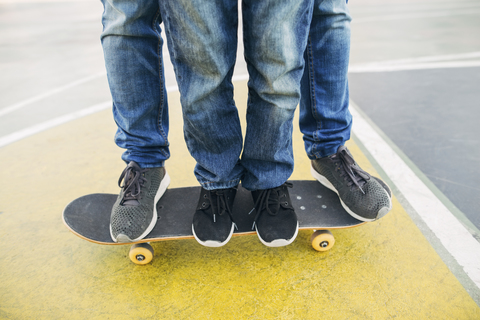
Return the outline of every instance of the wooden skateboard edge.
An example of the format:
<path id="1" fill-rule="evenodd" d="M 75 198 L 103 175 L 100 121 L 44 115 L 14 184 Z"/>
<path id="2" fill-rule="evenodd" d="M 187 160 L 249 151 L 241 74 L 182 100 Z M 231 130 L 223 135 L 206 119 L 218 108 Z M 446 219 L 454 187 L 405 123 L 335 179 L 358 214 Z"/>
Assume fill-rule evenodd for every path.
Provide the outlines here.
<path id="1" fill-rule="evenodd" d="M 102 245 L 132 245 L 141 243 L 158 242 L 173 240 L 183 240 L 194 239 L 193 235 L 178 236 L 172 237 L 150 238 L 145 238 L 141 240 L 133 242 L 124 242 L 120 243 L 114 242 L 108 242 L 96 241 L 86 237 L 75 231 L 67 224 L 64 218 L 64 216 L 62 213 L 62 220 L 67 229 L 75 235 L 80 238 L 89 242 Z M 299 231 L 314 230 L 331 230 L 348 229 L 357 227 L 365 224 L 368 222 L 360 222 L 359 224 L 347 226 L 327 227 L 329 228 L 317 226 L 299 227 Z M 235 233 L 231 236 L 234 237 L 250 235 L 255 235 L 258 233 L 255 231 L 248 231 L 250 232 Z"/>
<path id="2" fill-rule="evenodd" d="M 96 244 L 107 245 L 115 245 L 134 244 L 165 241 L 172 240 L 195 239 L 191 231 L 191 223 L 188 231 L 179 232 L 179 235 L 168 235 L 164 237 L 153 237 L 149 238 L 147 237 L 138 241 L 133 242 L 119 243 L 115 242 L 108 237 L 104 238 L 104 237 L 93 239 L 83 235 L 77 231 L 75 225 L 70 225 L 69 222 L 71 222 L 69 218 L 66 214 L 68 208 L 77 201 L 85 197 L 98 196 L 117 196 L 109 193 L 92 193 L 94 194 L 85 195 L 76 199 L 71 202 L 63 209 L 62 216 L 62 220 L 64 224 L 73 234 L 82 239 Z M 315 225 L 315 221 L 304 221 L 305 224 L 299 226 L 299 230 L 327 230 L 344 229 L 356 227 L 365 224 L 365 222 L 354 219 L 356 221 L 349 221 L 342 225 L 322 226 Z M 255 230 L 249 230 L 251 229 L 244 226 L 241 232 L 235 232 L 232 236 L 252 235 L 257 234 Z M 198 187 L 188 187 L 189 189 Z M 304 181 L 309 183 L 312 181 Z"/>

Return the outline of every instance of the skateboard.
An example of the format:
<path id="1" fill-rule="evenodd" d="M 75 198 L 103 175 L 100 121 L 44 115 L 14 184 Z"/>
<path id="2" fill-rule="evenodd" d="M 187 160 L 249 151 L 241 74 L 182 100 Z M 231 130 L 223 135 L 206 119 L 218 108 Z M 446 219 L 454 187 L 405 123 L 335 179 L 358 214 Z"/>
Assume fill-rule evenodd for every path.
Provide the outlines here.
<path id="1" fill-rule="evenodd" d="M 111 209 L 117 198 L 116 194 L 91 194 L 83 196 L 73 201 L 66 206 L 63 212 L 63 220 L 68 229 L 81 238 L 98 244 L 109 245 L 117 245 L 128 244 L 132 245 L 129 254 L 130 259 L 136 264 L 148 264 L 153 258 L 154 253 L 150 242 L 185 239 L 193 239 L 192 226 L 193 215 L 200 193 L 200 187 L 169 188 L 157 204 L 158 220 L 155 227 L 146 238 L 134 243 L 115 243 L 111 238 L 109 228 Z M 312 246 L 316 251 L 327 251 L 333 247 L 335 240 L 329 229 L 339 229 L 355 227 L 365 223 L 350 216 L 343 208 L 336 194 L 316 181 L 289 181 L 294 185 L 289 191 L 299 222 L 299 230 L 314 230 L 311 240 Z M 255 212 L 251 213 L 254 204 L 250 192 L 240 186 L 237 192 L 232 215 L 237 227 L 233 236 L 257 234 L 252 228 Z"/>

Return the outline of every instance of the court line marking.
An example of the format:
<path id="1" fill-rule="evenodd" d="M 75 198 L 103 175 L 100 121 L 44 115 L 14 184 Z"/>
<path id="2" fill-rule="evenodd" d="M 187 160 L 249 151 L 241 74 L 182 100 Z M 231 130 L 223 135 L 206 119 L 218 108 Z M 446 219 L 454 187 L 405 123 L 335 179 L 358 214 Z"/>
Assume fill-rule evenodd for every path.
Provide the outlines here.
<path id="1" fill-rule="evenodd" d="M 475 0 L 468 1 L 456 0 L 458 1 L 439 2 L 441 3 L 435 2 L 434 4 L 424 3 L 398 3 L 393 5 L 389 3 L 385 2 L 381 3 L 377 3 L 369 6 L 365 8 L 385 9 L 386 8 L 392 11 L 396 9 L 397 10 L 403 10 L 403 12 L 412 11 L 431 11 L 433 7 L 436 11 L 443 10 L 450 10 L 480 7 L 480 4 Z"/>
<path id="2" fill-rule="evenodd" d="M 474 52 L 470 52 L 457 54 L 453 54 L 430 56 L 425 56 L 421 57 L 409 58 L 391 60 L 377 61 L 368 63 L 360 64 L 363 66 L 367 66 L 388 65 L 409 64 L 427 62 L 434 62 L 447 61 L 467 59 L 480 58 L 480 51 L 476 51 Z"/>
<path id="3" fill-rule="evenodd" d="M 95 0 L 0 0 L 0 4 L 11 4 L 40 3 L 55 3 L 59 2 L 64 3 L 83 2 L 95 2 Z"/>
<path id="4" fill-rule="evenodd" d="M 362 65 L 352 66 L 349 72 L 374 72 L 397 71 L 423 69 L 444 68 L 480 66 L 480 61 L 461 61 L 433 63 L 407 63 L 414 62 L 422 62 L 479 57 L 480 52 L 472 52 L 470 53 L 446 55 L 394 60 Z M 107 105 L 111 106 L 112 102 L 108 101 L 65 115 L 44 122 L 12 133 L 4 136 L 0 138 L 0 147 L 2 147 L 22 139 L 53 127 L 85 116 L 106 109 Z M 20 102 L 0 110 L 0 116 L 4 115 L 19 109 L 27 105 L 73 87 L 106 75 L 106 72 L 102 72 L 81 79 L 61 87 L 56 88 L 26 100 Z M 234 74 L 231 81 L 243 81 L 248 80 L 249 74 Z M 178 91 L 178 85 L 166 87 L 167 92 Z M 401 65 L 406 62 L 407 64 Z"/>
<path id="5" fill-rule="evenodd" d="M 470 59 L 480 57 L 480 52 L 467 53 L 446 55 L 421 57 L 417 58 L 403 59 L 383 61 L 354 65 L 350 65 L 349 70 L 350 73 L 370 72 L 382 72 L 425 69 L 446 68 L 471 67 L 479 66 L 480 61 L 476 60 L 472 61 L 467 61 L 445 62 L 447 60 Z M 38 95 L 11 105 L 0 110 L 0 117 L 8 114 L 24 107 L 30 104 L 41 100 L 66 90 L 106 75 L 106 72 L 100 72 L 48 91 Z M 248 74 L 234 74 L 232 81 L 237 81 L 248 80 Z M 423 62 L 437 62 L 444 61 L 434 64 L 420 63 Z"/>
<path id="6" fill-rule="evenodd" d="M 106 72 L 102 72 L 100 73 L 94 74 L 90 76 L 82 78 L 76 81 L 70 83 L 66 85 L 55 88 L 56 89 L 49 90 L 43 93 L 22 101 L 9 106 L 0 110 L 0 117 L 17 110 L 29 104 L 33 103 L 51 96 L 58 93 L 76 86 L 106 75 Z"/>
<path id="7" fill-rule="evenodd" d="M 457 68 L 480 67 L 480 60 L 471 60 L 469 61 L 447 61 L 443 62 L 423 63 L 397 64 L 377 64 L 355 65 L 350 65 L 348 72 L 351 73 L 367 73 L 390 72 L 400 71 L 417 70 L 438 69 L 453 68 Z"/>
<path id="8" fill-rule="evenodd" d="M 359 18 L 353 18 L 351 23 L 354 24 L 363 23 L 384 21 L 403 20 L 414 19 L 427 18 L 431 18 L 448 17 L 458 15 L 474 15 L 479 13 L 479 10 L 471 9 L 472 10 L 456 11 L 458 12 L 452 11 L 447 11 L 427 12 L 403 14 L 385 15 L 374 16 Z"/>
<path id="9" fill-rule="evenodd" d="M 429 56 L 416 58 L 392 60 L 382 61 L 363 64 L 353 65 L 349 65 L 349 73 L 378 72 L 386 72 L 410 70 L 445 68 L 473 67 L 480 66 L 480 60 L 447 62 L 445 60 L 471 59 L 480 57 L 480 52 L 472 52 L 468 53 L 434 56 Z M 11 105 L 0 110 L 0 117 L 8 114 L 24 107 L 30 104 L 49 97 L 53 95 L 82 84 L 106 75 L 106 72 L 100 72 L 48 91 L 38 95 Z M 234 74 L 232 81 L 237 81 L 248 80 L 248 74 Z M 438 63 L 422 63 L 420 62 L 440 62 Z M 178 86 L 177 88 L 171 90 L 178 90 Z"/>
<path id="10" fill-rule="evenodd" d="M 480 60 L 458 61 L 441 61 L 444 60 L 467 59 L 480 57 L 480 52 L 473 52 L 469 53 L 434 56 L 376 62 L 363 65 L 352 65 L 348 68 L 350 73 L 371 72 L 385 72 L 411 70 L 447 68 L 472 67 L 480 66 Z M 56 126 L 82 117 L 105 109 L 107 104 L 111 105 L 111 100 L 62 116 L 47 121 L 9 134 L 0 138 L 0 147 L 2 147 L 24 138 Z M 106 72 L 102 72 L 78 80 L 63 86 L 53 89 L 0 110 L 0 117 L 17 110 L 27 105 L 38 101 L 60 92 L 95 79 L 106 75 Z M 249 74 L 233 74 L 232 82 L 248 80 Z M 166 87 L 167 92 L 178 91 L 178 85 Z"/>
<path id="11" fill-rule="evenodd" d="M 350 104 L 350 110 L 354 118 L 353 132 L 384 171 L 421 218 L 438 239 L 443 246 L 462 268 L 465 273 L 480 290 L 480 244 L 424 183 L 369 123 L 357 109 L 356 105 Z"/>
<path id="12" fill-rule="evenodd" d="M 78 111 L 67 114 L 38 124 L 9 134 L 2 137 L 0 137 L 0 148 L 25 138 L 62 124 L 99 112 L 107 109 L 112 107 L 112 102 L 113 101 L 109 100 L 80 110 Z M 166 88 L 167 92 L 179 91 L 177 86 L 169 86 Z"/>
<path id="13" fill-rule="evenodd" d="M 41 132 L 54 127 L 65 123 L 106 109 L 112 106 L 112 101 L 107 101 L 78 111 L 55 118 L 21 130 L 15 132 L 7 135 L 0 138 L 0 148 L 17 141 Z"/>

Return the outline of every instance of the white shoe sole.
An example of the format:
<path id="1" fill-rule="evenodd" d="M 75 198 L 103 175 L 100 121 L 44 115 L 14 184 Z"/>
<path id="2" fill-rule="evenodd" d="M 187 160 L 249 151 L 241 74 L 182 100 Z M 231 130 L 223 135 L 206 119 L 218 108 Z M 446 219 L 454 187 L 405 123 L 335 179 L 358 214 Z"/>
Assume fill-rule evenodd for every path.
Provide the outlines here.
<path id="1" fill-rule="evenodd" d="M 255 227 L 255 231 L 256 229 L 259 240 L 266 246 L 271 247 L 281 247 L 286 246 L 292 243 L 296 238 L 298 234 L 299 226 L 298 220 L 295 233 L 292 238 L 287 240 L 285 239 L 278 239 L 274 240 L 271 242 L 267 242 L 261 238 L 260 234 L 259 234 L 256 225 Z"/>
<path id="2" fill-rule="evenodd" d="M 123 234 L 119 234 L 116 238 L 113 235 L 112 230 L 110 224 L 110 233 L 112 238 L 114 242 L 121 243 L 135 242 L 140 240 L 146 237 L 153 229 L 156 224 L 158 219 L 158 215 L 156 205 L 161 198 L 163 196 L 169 185 L 171 180 L 167 172 L 165 172 L 164 178 L 163 178 L 155 196 L 154 201 L 154 207 L 152 219 L 149 225 L 145 231 L 138 237 L 132 240 L 128 236 Z"/>
<path id="3" fill-rule="evenodd" d="M 192 232 L 197 242 L 202 245 L 208 247 L 219 247 L 223 246 L 227 243 L 228 243 L 232 236 L 234 232 L 235 225 L 233 222 L 231 228 L 230 233 L 226 240 L 222 242 L 218 241 L 210 240 L 203 241 L 199 239 L 195 233 L 193 226 L 192 224 Z"/>
<path id="4" fill-rule="evenodd" d="M 390 200 L 390 206 L 381 208 L 377 214 L 377 218 L 373 219 L 368 219 L 360 216 L 355 213 L 344 203 L 340 197 L 338 192 L 335 188 L 330 182 L 327 178 L 320 174 L 311 166 L 311 173 L 313 177 L 323 185 L 337 194 L 343 208 L 353 217 L 358 220 L 366 222 L 371 222 L 377 220 L 387 214 L 391 210 L 392 206 L 391 198 L 386 190 L 382 189 Z"/>

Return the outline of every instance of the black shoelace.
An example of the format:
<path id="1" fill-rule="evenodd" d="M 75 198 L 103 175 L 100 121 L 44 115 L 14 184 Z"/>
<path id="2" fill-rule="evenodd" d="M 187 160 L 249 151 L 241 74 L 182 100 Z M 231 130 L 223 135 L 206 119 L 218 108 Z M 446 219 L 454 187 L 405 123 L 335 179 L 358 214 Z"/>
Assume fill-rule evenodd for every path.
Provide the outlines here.
<path id="1" fill-rule="evenodd" d="M 280 207 L 282 203 L 281 198 L 285 196 L 285 200 L 283 203 L 288 206 L 288 203 L 285 192 L 280 196 L 280 189 L 284 186 L 291 188 L 293 187 L 293 183 L 287 182 L 285 184 L 279 187 L 270 189 L 262 190 L 251 212 L 256 211 L 256 213 L 252 227 L 252 231 L 254 229 L 257 221 L 260 215 L 264 208 L 268 214 L 274 216 L 278 214 Z"/>
<path id="2" fill-rule="evenodd" d="M 236 229 L 238 229 L 235 223 L 233 218 L 231 209 L 228 203 L 227 195 L 225 190 L 218 189 L 220 190 L 211 190 L 204 194 L 204 198 L 208 200 L 210 204 L 212 212 L 214 224 L 216 221 L 216 214 L 221 215 L 227 213 L 235 226 Z M 206 213 L 207 203 L 203 201 L 202 206 L 202 211 Z M 213 193 L 215 200 L 211 198 Z M 214 201 L 216 202 L 216 206 L 213 205 Z"/>
<path id="3" fill-rule="evenodd" d="M 144 173 L 149 169 L 141 169 L 140 167 L 132 165 L 128 165 L 124 170 L 121 175 L 119 179 L 118 184 L 120 188 L 124 189 L 124 201 L 135 200 L 139 199 L 140 192 L 146 180 Z M 122 186 L 122 179 L 124 183 Z"/>
<path id="4" fill-rule="evenodd" d="M 338 152 L 337 152 L 336 156 L 331 158 L 336 164 L 336 170 L 340 170 L 340 176 L 347 176 L 347 184 L 350 188 L 353 185 L 357 186 L 362 192 L 364 195 L 365 193 L 362 187 L 369 180 L 371 176 L 366 172 L 356 165 L 353 158 L 344 147 Z"/>

